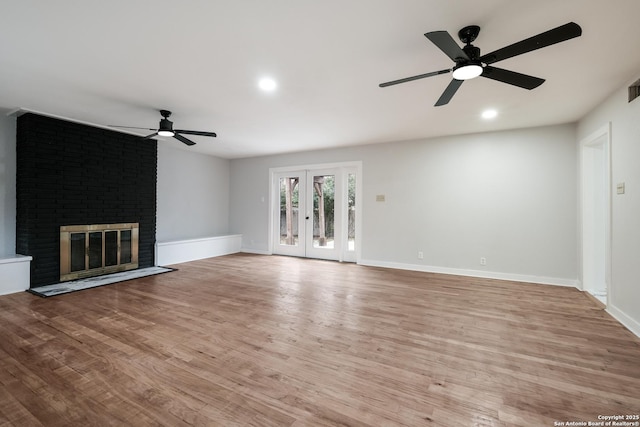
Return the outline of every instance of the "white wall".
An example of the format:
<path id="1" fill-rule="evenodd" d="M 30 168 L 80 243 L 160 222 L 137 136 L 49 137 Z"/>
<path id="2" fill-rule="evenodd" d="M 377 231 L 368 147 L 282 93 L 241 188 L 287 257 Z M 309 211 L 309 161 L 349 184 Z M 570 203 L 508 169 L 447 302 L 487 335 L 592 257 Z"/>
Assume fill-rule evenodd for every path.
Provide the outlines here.
<path id="1" fill-rule="evenodd" d="M 15 148 L 16 118 L 6 116 L 7 110 L 0 109 L 0 258 L 15 254 L 16 224 L 16 153 Z"/>
<path id="2" fill-rule="evenodd" d="M 158 145 L 157 221 L 156 241 L 163 242 L 228 234 L 229 228 L 229 160 L 170 147 L 167 143 L 161 141 Z"/>
<path id="3" fill-rule="evenodd" d="M 612 208 L 611 215 L 612 226 L 611 233 L 611 279 L 608 311 L 640 336 L 640 289 L 637 266 L 640 257 L 640 98 L 628 103 L 627 85 L 614 93 L 603 103 L 579 122 L 577 132 L 579 142 L 611 121 Z M 626 191 L 623 195 L 616 194 L 616 183 L 625 183 Z"/>
<path id="4" fill-rule="evenodd" d="M 362 160 L 363 164 L 363 196 L 362 261 L 375 264 L 440 271 L 475 273 L 496 277 L 528 278 L 550 283 L 575 285 L 577 276 L 577 150 L 574 124 L 520 130 L 439 138 L 421 141 L 392 143 L 236 160 L 231 160 L 230 231 L 243 234 L 243 248 L 250 251 L 269 252 L 268 169 L 276 167 Z M 379 193 L 387 196 L 384 203 L 374 201 Z M 479 265 L 479 257 L 487 257 L 487 266 Z M 424 260 L 417 260 L 417 250 L 424 251 Z"/>

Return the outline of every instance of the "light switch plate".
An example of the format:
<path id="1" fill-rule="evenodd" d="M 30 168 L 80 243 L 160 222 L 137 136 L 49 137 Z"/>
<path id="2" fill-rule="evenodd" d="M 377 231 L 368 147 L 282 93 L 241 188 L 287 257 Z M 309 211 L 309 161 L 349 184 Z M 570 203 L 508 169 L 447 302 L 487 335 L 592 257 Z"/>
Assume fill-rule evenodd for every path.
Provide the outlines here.
<path id="1" fill-rule="evenodd" d="M 385 202 L 385 195 L 383 194 L 379 195 L 376 195 L 376 202 Z"/>
<path id="2" fill-rule="evenodd" d="M 625 184 L 624 182 L 622 183 L 618 183 L 617 186 L 617 194 L 624 194 L 625 192 Z"/>

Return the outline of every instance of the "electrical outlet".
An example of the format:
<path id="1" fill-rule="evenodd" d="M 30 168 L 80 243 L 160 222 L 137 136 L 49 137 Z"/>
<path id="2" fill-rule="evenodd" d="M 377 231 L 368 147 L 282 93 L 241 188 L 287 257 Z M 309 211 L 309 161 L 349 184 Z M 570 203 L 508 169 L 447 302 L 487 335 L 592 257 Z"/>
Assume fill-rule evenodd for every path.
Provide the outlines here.
<path id="1" fill-rule="evenodd" d="M 423 259 L 424 257 L 423 251 L 418 251 L 417 256 L 418 259 Z"/>
<path id="2" fill-rule="evenodd" d="M 484 265 L 482 266 L 486 265 L 487 261 L 485 257 L 481 257 L 480 260 L 480 265 Z"/>

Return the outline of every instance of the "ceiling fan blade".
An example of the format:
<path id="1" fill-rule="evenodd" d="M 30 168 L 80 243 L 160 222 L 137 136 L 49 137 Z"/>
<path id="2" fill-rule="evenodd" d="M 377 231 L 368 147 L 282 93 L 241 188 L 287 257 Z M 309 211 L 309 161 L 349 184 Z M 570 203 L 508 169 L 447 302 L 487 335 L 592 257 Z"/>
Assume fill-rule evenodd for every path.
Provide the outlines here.
<path id="1" fill-rule="evenodd" d="M 196 144 L 196 143 L 176 133 L 173 137 L 178 140 L 182 142 L 187 145 L 191 146 Z"/>
<path id="2" fill-rule="evenodd" d="M 217 137 L 216 133 L 212 132 L 195 131 L 187 130 L 174 130 L 174 132 L 185 134 L 196 135 L 212 137 Z"/>
<path id="3" fill-rule="evenodd" d="M 513 44 L 484 55 L 480 59 L 481 62 L 489 64 L 532 51 L 577 37 L 582 34 L 582 30 L 580 26 L 572 21 L 563 25 Z"/>
<path id="4" fill-rule="evenodd" d="M 423 74 L 405 78 L 397 80 L 387 82 L 379 84 L 379 87 L 385 87 L 393 85 L 407 82 L 420 79 L 451 72 L 450 68 L 445 70 L 442 70 Z"/>
<path id="5" fill-rule="evenodd" d="M 142 138 L 145 139 L 150 139 L 155 137 L 159 134 L 157 132 L 153 132 L 155 133 L 148 135 Z M 152 130 L 154 129 L 149 129 Z"/>
<path id="6" fill-rule="evenodd" d="M 461 80 L 453 79 L 452 80 L 443 93 L 434 106 L 442 106 L 448 104 L 457 91 L 464 81 L 465 80 Z"/>
<path id="7" fill-rule="evenodd" d="M 424 33 L 425 37 L 426 37 L 455 62 L 458 62 L 458 60 L 471 60 L 468 56 L 460 47 L 451 36 L 447 31 L 436 31 L 432 32 Z"/>
<path id="8" fill-rule="evenodd" d="M 481 75 L 483 77 L 484 77 L 530 90 L 539 86 L 546 81 L 544 79 L 511 71 L 490 66 L 485 66 Z"/>
<path id="9" fill-rule="evenodd" d="M 109 125 L 109 127 L 113 127 L 129 129 L 135 129 L 150 130 L 155 131 L 158 129 L 156 128 L 147 128 L 139 127 L 123 126 L 113 125 Z"/>

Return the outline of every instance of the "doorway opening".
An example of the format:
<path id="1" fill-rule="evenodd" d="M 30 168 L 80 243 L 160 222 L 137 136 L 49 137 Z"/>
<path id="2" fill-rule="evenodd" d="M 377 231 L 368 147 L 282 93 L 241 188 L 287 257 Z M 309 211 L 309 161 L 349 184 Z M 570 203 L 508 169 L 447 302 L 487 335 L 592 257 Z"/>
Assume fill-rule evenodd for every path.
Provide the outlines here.
<path id="1" fill-rule="evenodd" d="M 272 253 L 286 255 L 353 262 L 357 262 L 359 250 L 360 206 L 359 193 L 360 162 L 346 164 L 321 165 L 271 170 L 272 179 L 271 184 L 272 225 L 271 240 Z"/>
<path id="2" fill-rule="evenodd" d="M 583 290 L 590 293 L 608 307 L 610 298 L 611 238 L 611 215 L 610 138 L 610 125 L 608 124 L 581 141 L 581 165 L 582 201 L 581 215 L 582 221 L 582 280 Z"/>

